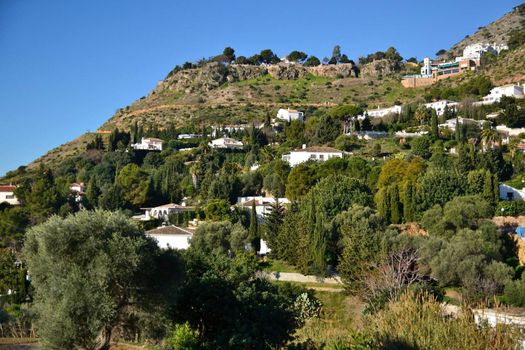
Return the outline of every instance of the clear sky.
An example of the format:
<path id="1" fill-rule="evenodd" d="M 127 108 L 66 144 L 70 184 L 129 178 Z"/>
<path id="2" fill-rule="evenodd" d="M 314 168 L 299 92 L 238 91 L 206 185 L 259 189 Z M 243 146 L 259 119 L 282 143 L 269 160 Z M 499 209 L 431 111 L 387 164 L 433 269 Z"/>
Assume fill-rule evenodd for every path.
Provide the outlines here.
<path id="1" fill-rule="evenodd" d="M 334 45 L 341 44 L 342 52 L 353 58 L 393 46 L 405 57 L 432 55 L 442 48 L 448 48 L 468 34 L 498 18 L 523 1 L 505 0 L 441 0 L 437 2 L 380 0 L 357 1 L 351 0 L 298 1 L 278 0 L 254 1 L 102 0 L 0 0 L 0 175 L 33 160 L 52 148 L 73 139 L 88 130 L 94 131 L 118 109 L 147 94 L 177 64 L 219 54 L 226 45 L 235 48 L 237 55 L 251 55 L 268 47 L 281 56 L 295 49 L 320 57 L 329 56 Z"/>

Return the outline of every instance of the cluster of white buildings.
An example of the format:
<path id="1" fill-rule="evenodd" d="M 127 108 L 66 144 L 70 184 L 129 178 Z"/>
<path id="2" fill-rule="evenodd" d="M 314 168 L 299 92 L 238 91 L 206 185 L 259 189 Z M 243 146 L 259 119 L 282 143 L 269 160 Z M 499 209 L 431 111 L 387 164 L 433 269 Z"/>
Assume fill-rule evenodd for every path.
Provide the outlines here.
<path id="1" fill-rule="evenodd" d="M 160 151 L 162 151 L 163 142 L 164 141 L 158 138 L 146 138 L 142 137 L 140 143 L 136 143 L 131 145 L 131 147 L 135 150 Z"/>
<path id="2" fill-rule="evenodd" d="M 402 110 L 402 106 L 398 105 L 396 105 L 391 107 L 385 108 L 379 108 L 371 110 L 368 110 L 364 113 L 370 117 L 375 118 L 381 118 L 389 115 L 396 114 L 401 114 Z"/>
<path id="3" fill-rule="evenodd" d="M 334 148 L 330 147 L 317 146 L 307 147 L 304 144 L 301 149 L 297 149 L 292 151 L 288 154 L 282 156 L 282 160 L 288 162 L 292 168 L 293 167 L 301 163 L 309 161 L 317 161 L 322 162 L 330 159 L 335 157 L 342 158 L 344 152 Z"/>
<path id="4" fill-rule="evenodd" d="M 485 120 L 476 120 L 468 118 L 459 117 L 457 118 L 453 118 L 446 120 L 446 122 L 442 124 L 438 124 L 440 128 L 447 128 L 454 131 L 459 123 L 459 125 L 468 124 L 477 124 L 481 129 L 486 122 L 489 122 Z"/>

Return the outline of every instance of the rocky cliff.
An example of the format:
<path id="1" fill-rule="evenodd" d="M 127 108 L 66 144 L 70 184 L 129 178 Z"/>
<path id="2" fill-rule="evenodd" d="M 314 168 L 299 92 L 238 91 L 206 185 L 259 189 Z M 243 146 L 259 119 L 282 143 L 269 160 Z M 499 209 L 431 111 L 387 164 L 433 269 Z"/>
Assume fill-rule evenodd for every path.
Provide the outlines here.
<path id="1" fill-rule="evenodd" d="M 215 89 L 226 83 L 230 83 L 253 79 L 263 76 L 268 75 L 278 80 L 294 80 L 299 79 L 309 74 L 316 76 L 332 78 L 341 78 L 358 77 L 360 70 L 356 65 L 350 63 L 334 65 L 323 65 L 312 67 L 308 67 L 297 64 L 287 64 L 283 63 L 275 65 L 260 66 L 250 65 L 226 65 L 215 62 L 210 62 L 198 68 L 180 70 L 159 83 L 152 93 L 158 93 L 167 89 L 178 92 L 189 93 L 200 91 L 207 92 Z M 363 66 L 362 68 L 363 76 L 371 78 L 388 75 L 394 73 L 398 68 L 395 62 L 387 60 L 379 60 Z"/>

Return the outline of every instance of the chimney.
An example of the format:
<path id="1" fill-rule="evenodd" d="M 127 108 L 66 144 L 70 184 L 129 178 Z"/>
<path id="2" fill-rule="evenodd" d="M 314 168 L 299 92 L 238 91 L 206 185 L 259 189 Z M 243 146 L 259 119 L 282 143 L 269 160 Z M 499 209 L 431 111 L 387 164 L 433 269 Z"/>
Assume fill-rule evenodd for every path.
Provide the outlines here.
<path id="1" fill-rule="evenodd" d="M 306 144 L 302 144 L 302 149 L 306 149 Z"/>

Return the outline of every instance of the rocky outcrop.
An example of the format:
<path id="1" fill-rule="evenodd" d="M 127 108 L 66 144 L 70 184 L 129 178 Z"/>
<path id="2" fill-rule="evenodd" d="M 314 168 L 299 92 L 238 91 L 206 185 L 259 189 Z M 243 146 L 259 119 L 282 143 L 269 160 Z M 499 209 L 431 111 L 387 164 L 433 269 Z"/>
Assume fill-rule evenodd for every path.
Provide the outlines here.
<path id="1" fill-rule="evenodd" d="M 308 74 L 307 68 L 301 65 L 297 64 L 278 64 L 274 65 L 268 66 L 268 73 L 276 79 L 281 80 L 293 80 L 298 79 Z"/>
<path id="2" fill-rule="evenodd" d="M 361 66 L 361 74 L 365 77 L 375 78 L 379 77 L 383 77 L 398 72 L 400 68 L 398 62 L 392 60 L 384 59 L 380 59 L 382 60 L 377 60 L 367 64 Z"/>
<path id="3" fill-rule="evenodd" d="M 345 64 L 331 65 L 323 65 L 312 67 L 308 67 L 308 72 L 314 75 L 332 78 L 339 78 L 344 77 L 357 76 L 359 71 L 358 67 L 350 62 Z"/>
<path id="4" fill-rule="evenodd" d="M 332 78 L 341 78 L 354 77 L 358 76 L 359 68 L 352 63 L 333 65 L 322 65 L 314 67 L 306 67 L 300 64 L 282 63 L 274 65 L 265 66 L 247 65 L 226 65 L 216 62 L 210 62 L 198 68 L 180 70 L 172 74 L 167 78 L 159 83 L 154 90 L 154 94 L 168 89 L 179 92 L 190 93 L 198 91 L 205 92 L 215 89 L 228 82 L 233 82 L 254 79 L 268 74 L 274 78 L 280 80 L 292 80 L 299 79 L 308 74 Z M 378 60 L 364 66 L 361 71 L 362 74 L 369 77 L 375 77 L 384 76 L 395 72 L 398 68 L 395 62 L 387 60 Z"/>

